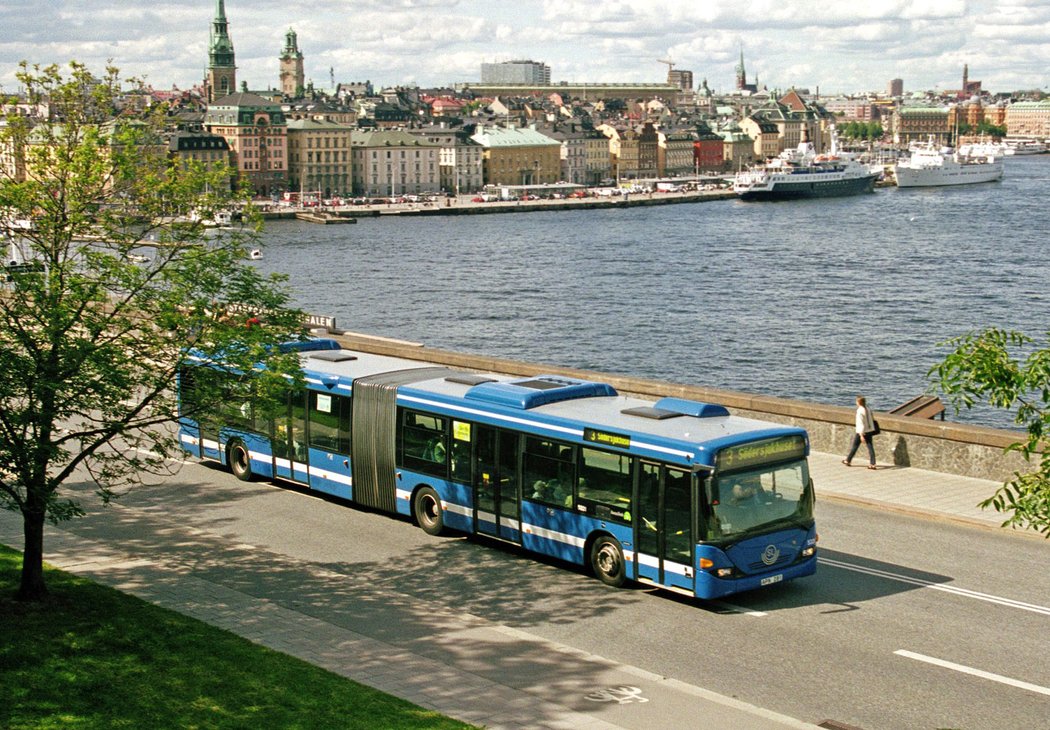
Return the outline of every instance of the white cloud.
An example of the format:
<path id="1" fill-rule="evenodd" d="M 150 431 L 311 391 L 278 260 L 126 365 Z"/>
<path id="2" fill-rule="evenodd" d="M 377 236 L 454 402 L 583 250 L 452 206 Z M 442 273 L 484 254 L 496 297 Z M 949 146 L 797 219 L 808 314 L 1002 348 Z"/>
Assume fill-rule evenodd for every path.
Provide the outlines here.
<path id="1" fill-rule="evenodd" d="M 848 91 L 882 89 L 890 78 L 903 77 L 908 88 L 957 87 L 963 63 L 993 91 L 1047 86 L 1050 0 L 708 0 L 692 4 L 675 0 L 546 0 L 534 3 L 481 0 L 305 0 L 292 6 L 277 0 L 225 0 L 238 66 L 238 78 L 256 89 L 277 85 L 278 56 L 288 27 L 296 29 L 308 77 L 326 86 L 330 67 L 338 80 L 370 79 L 379 85 L 416 81 L 424 86 L 479 79 L 481 62 L 527 57 L 550 64 L 555 81 L 660 81 L 667 70 L 658 60 L 668 58 L 718 90 L 730 89 L 742 47 L 749 77 L 780 88 L 795 86 Z M 128 75 L 146 75 L 154 85 L 188 87 L 203 78 L 214 0 L 173 0 L 162 5 L 131 4 L 124 0 L 9 0 L 0 7 L 0 83 L 7 92 L 15 88 L 14 71 L 22 58 L 42 64 L 78 59 L 100 69 L 109 57 Z"/>

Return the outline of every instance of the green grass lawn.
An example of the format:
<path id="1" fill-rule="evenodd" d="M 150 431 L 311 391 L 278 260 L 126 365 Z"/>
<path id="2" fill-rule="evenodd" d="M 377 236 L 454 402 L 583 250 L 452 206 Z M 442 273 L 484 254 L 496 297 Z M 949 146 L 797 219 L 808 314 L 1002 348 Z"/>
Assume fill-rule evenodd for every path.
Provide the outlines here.
<path id="1" fill-rule="evenodd" d="M 261 647 L 233 634 L 60 571 L 44 568 L 51 596 L 42 606 L 14 602 L 21 566 L 21 554 L 0 547 L 0 728 L 247 728 L 467 728 L 471 727 L 356 683 L 292 657 Z"/>

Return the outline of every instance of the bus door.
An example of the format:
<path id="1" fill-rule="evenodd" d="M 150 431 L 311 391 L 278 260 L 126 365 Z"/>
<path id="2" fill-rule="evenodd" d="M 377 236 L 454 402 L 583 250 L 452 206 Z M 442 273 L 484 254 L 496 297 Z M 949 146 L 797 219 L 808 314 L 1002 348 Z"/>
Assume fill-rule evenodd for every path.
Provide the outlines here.
<path id="1" fill-rule="evenodd" d="M 521 544 L 520 517 L 520 485 L 518 477 L 518 435 L 487 426 L 477 425 L 475 429 L 474 504 L 474 522 L 476 532 L 497 537 L 516 543 Z"/>
<path id="2" fill-rule="evenodd" d="M 213 416 L 203 414 L 198 418 L 199 438 L 199 456 L 202 458 L 221 460 L 220 437 L 220 424 L 219 419 Z"/>
<path id="3" fill-rule="evenodd" d="M 306 425 L 306 391 L 290 392 L 287 411 L 275 418 L 273 443 L 274 471 L 275 476 L 306 484 L 308 480 L 307 466 L 308 456 Z"/>
<path id="4" fill-rule="evenodd" d="M 185 426 L 189 434 L 196 436 L 196 445 L 192 450 L 184 444 L 187 451 L 205 459 L 221 459 L 219 444 L 221 417 L 211 408 L 204 407 L 203 403 L 209 403 L 211 394 L 211 390 L 222 377 L 219 371 L 204 367 L 184 367 L 179 374 L 180 413 L 189 412 L 196 426 L 195 433 L 193 427 L 189 425 Z"/>
<path id="5" fill-rule="evenodd" d="M 692 593 L 694 589 L 693 557 L 695 540 L 693 534 L 691 472 L 656 463 L 642 462 L 639 470 L 636 527 L 636 558 L 637 576 L 641 580 L 684 589 Z"/>

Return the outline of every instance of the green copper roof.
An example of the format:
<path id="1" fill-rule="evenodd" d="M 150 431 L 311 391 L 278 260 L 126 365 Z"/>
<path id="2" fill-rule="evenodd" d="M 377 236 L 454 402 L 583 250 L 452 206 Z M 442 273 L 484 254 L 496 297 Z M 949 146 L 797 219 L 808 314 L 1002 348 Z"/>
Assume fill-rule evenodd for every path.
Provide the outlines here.
<path id="1" fill-rule="evenodd" d="M 514 128 L 479 126 L 472 138 L 485 147 L 502 147 L 560 145 L 558 141 L 530 128 Z"/>

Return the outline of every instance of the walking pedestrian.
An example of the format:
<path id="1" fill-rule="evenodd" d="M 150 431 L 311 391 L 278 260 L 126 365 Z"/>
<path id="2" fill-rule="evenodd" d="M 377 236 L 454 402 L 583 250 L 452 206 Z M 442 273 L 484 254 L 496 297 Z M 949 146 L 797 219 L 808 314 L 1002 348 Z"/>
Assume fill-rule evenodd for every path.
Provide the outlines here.
<path id="1" fill-rule="evenodd" d="M 862 442 L 866 445 L 869 456 L 869 464 L 867 469 L 876 470 L 876 462 L 873 444 L 873 437 L 879 432 L 871 411 L 867 406 L 865 397 L 857 396 L 856 400 L 857 408 L 855 416 L 855 431 L 852 437 L 850 449 L 846 457 L 842 462 L 845 466 L 851 466 L 852 459 L 858 450 Z"/>

